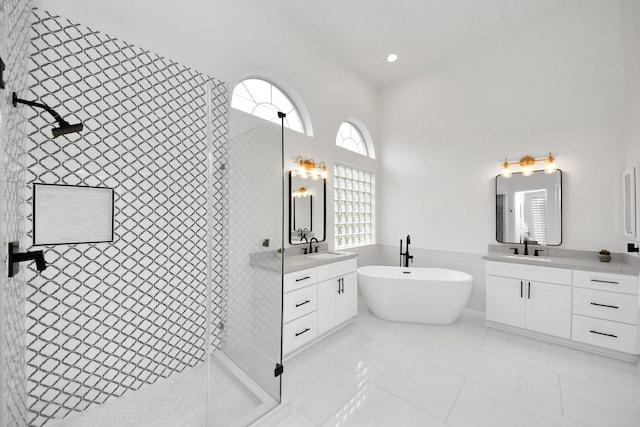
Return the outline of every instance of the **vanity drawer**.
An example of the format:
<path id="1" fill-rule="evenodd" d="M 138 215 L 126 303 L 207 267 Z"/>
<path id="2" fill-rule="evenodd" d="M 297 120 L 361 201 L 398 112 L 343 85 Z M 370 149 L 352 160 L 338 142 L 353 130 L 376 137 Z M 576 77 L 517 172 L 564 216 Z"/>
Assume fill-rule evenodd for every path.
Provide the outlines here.
<path id="1" fill-rule="evenodd" d="M 317 285 L 312 285 L 291 292 L 285 293 L 283 300 L 283 322 L 285 323 L 317 310 Z"/>
<path id="2" fill-rule="evenodd" d="M 357 267 L 357 263 L 356 258 L 346 260 L 337 262 L 320 266 L 318 268 L 318 282 L 320 282 L 334 277 L 343 276 L 349 273 L 356 271 Z"/>
<path id="3" fill-rule="evenodd" d="M 492 275 L 497 276 L 514 278 L 540 282 L 570 285 L 572 278 L 572 270 L 561 268 L 535 266 L 516 263 L 487 261 L 486 266 L 486 273 Z"/>
<path id="4" fill-rule="evenodd" d="M 572 324 L 572 339 L 576 341 L 620 351 L 633 354 L 636 354 L 636 326 L 605 320 L 592 318 L 574 314 Z"/>
<path id="5" fill-rule="evenodd" d="M 315 311 L 311 313 L 288 323 L 283 326 L 283 354 L 288 354 L 313 339 L 317 336 L 317 314 Z"/>
<path id="6" fill-rule="evenodd" d="M 575 270 L 573 276 L 573 285 L 579 287 L 625 293 L 637 295 L 638 291 L 639 281 L 638 276 L 624 275 Z"/>
<path id="7" fill-rule="evenodd" d="M 297 289 L 313 284 L 317 283 L 317 272 L 316 268 L 310 268 L 308 269 L 301 270 L 294 272 L 288 273 L 284 275 L 283 286 L 284 292 L 288 292 Z"/>
<path id="8" fill-rule="evenodd" d="M 633 324 L 637 324 L 637 297 L 633 295 L 624 294 L 577 287 L 573 289 L 573 313 L 603 319 Z"/>

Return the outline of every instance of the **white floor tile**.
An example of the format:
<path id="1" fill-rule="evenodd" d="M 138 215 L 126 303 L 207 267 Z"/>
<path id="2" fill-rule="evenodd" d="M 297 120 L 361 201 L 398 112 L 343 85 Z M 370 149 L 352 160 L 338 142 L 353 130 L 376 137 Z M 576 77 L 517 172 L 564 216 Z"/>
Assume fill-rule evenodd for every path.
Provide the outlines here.
<path id="1" fill-rule="evenodd" d="M 478 384 L 468 380 L 464 386 L 446 423 L 454 427 L 578 427 L 582 427 L 585 425 L 557 414 L 550 413 L 509 395 Z"/>
<path id="2" fill-rule="evenodd" d="M 487 330 L 485 323 L 485 318 L 484 313 L 471 310 L 464 310 L 461 316 L 453 323 L 449 325 L 422 325 L 420 332 L 423 334 L 432 334 L 444 338 L 456 341 L 456 343 L 471 347 L 476 349 L 479 348 L 485 337 Z"/>
<path id="3" fill-rule="evenodd" d="M 560 397 L 559 376 L 551 372 L 537 368 L 468 347 L 448 339 L 427 335 L 418 334 L 405 348 L 406 352 L 420 359 L 428 362 L 454 373 L 497 390 L 502 390 L 523 400 L 537 405 L 546 410 L 561 414 L 562 409 Z"/>
<path id="4" fill-rule="evenodd" d="M 390 346 L 401 348 L 409 342 L 423 325 L 408 323 L 385 321 L 374 316 L 368 309 L 362 299 L 360 299 L 359 314 L 353 324 L 349 326 L 361 335 Z"/>
<path id="5" fill-rule="evenodd" d="M 290 403 L 300 410 L 303 414 L 316 424 L 321 424 L 340 408 L 344 403 L 357 393 L 358 389 L 363 386 L 364 380 L 343 366 L 330 360 L 310 348 L 286 361 L 285 368 L 285 376 L 283 380 L 283 402 Z"/>
<path id="6" fill-rule="evenodd" d="M 250 426 L 253 427 L 318 427 L 314 423 L 305 416 L 291 404 L 284 404 L 263 419 Z"/>
<path id="7" fill-rule="evenodd" d="M 351 398 L 344 403 L 342 407 L 331 416 L 322 426 L 327 427 L 373 427 L 377 426 L 384 427 L 394 426 L 411 427 L 446 427 L 445 423 L 423 412 L 388 392 L 370 383 L 366 383 Z"/>
<path id="8" fill-rule="evenodd" d="M 636 396 L 631 396 L 593 385 L 567 378 L 561 377 L 561 383 L 564 412 L 566 416 L 577 420 L 594 427 L 640 427 L 640 399 Z"/>
<path id="9" fill-rule="evenodd" d="M 640 391 L 638 371 L 636 365 L 486 328 L 482 314 L 466 311 L 458 322 L 447 326 L 404 324 L 377 319 L 361 304 L 359 316 L 355 322 L 286 361 L 283 382 L 284 398 L 297 408 L 301 415 L 316 425 L 335 426 L 444 426 L 529 427 L 640 426 Z"/>
<path id="10" fill-rule="evenodd" d="M 579 350 L 501 331 L 489 331 L 481 347 L 482 351 L 552 372 L 573 379 L 635 396 L 640 397 L 640 372 L 635 364 Z"/>

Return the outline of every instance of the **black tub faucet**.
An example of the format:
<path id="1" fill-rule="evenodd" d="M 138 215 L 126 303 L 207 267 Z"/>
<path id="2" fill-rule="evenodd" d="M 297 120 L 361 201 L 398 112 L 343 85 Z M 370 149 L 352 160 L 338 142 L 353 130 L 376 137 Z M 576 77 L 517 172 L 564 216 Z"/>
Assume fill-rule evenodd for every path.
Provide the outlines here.
<path id="1" fill-rule="evenodd" d="M 410 239 L 410 235 L 407 235 L 406 240 L 406 249 L 404 253 L 402 252 L 403 250 L 403 242 L 401 238 L 400 243 L 400 266 L 405 267 L 409 267 L 409 261 L 413 262 L 413 256 L 410 255 L 409 249 Z"/>

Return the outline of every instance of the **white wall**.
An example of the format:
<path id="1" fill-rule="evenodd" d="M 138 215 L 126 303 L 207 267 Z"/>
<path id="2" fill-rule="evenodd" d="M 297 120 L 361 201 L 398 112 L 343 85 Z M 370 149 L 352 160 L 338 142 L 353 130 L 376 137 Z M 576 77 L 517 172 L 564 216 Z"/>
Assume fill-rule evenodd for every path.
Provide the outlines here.
<path id="1" fill-rule="evenodd" d="M 606 247 L 614 251 L 624 251 L 624 241 L 620 233 L 621 211 L 620 173 L 625 164 L 624 123 L 624 75 L 618 2 L 583 1 L 577 7 L 535 22 L 507 39 L 460 61 L 430 70 L 384 90 L 381 99 L 381 194 L 383 201 L 379 242 L 393 244 L 407 233 L 411 234 L 413 246 L 459 252 L 484 253 L 488 243 L 495 242 L 494 178 L 506 156 L 511 162 L 525 155 L 544 157 L 551 150 L 557 157 L 557 164 L 564 172 L 563 205 L 564 213 L 563 248 L 594 250 Z"/>
<path id="2" fill-rule="evenodd" d="M 624 52 L 625 78 L 625 91 L 627 94 L 627 121 L 625 139 L 627 147 L 627 155 L 628 163 L 640 163 L 640 2 L 636 0 L 620 0 L 621 12 L 622 35 Z"/>

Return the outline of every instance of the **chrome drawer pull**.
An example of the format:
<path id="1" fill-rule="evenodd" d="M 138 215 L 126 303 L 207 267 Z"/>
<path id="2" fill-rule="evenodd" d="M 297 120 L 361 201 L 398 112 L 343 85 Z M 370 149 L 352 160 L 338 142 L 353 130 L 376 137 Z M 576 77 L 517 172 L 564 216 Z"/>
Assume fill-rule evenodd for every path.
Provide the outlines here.
<path id="1" fill-rule="evenodd" d="M 305 276 L 305 277 L 297 279 L 295 279 L 295 282 L 297 282 L 309 279 L 312 277 L 309 276 Z"/>
<path id="2" fill-rule="evenodd" d="M 310 300 L 307 300 L 303 302 L 295 305 L 296 309 L 297 308 L 301 306 L 311 302 Z"/>
<path id="3" fill-rule="evenodd" d="M 302 331 L 295 334 L 295 337 L 299 337 L 298 336 L 303 334 L 311 330 L 309 329 L 311 328 L 307 328 Z"/>
<path id="4" fill-rule="evenodd" d="M 611 308 L 615 309 L 619 309 L 619 307 L 618 306 L 602 304 L 597 303 L 593 302 L 592 302 L 589 304 L 596 306 Z"/>
<path id="5" fill-rule="evenodd" d="M 617 335 L 604 333 L 593 330 L 591 330 L 588 332 L 595 334 L 611 337 L 615 338 L 619 338 L 618 337 Z"/>
<path id="6" fill-rule="evenodd" d="M 593 282 L 601 283 L 614 284 L 619 284 L 619 282 L 615 281 L 611 281 L 595 279 L 589 279 Z"/>

